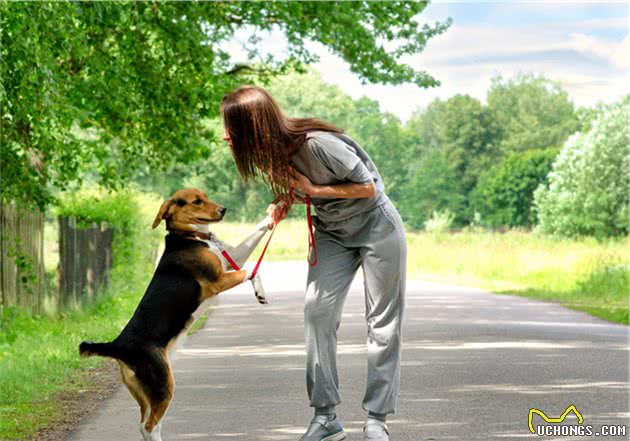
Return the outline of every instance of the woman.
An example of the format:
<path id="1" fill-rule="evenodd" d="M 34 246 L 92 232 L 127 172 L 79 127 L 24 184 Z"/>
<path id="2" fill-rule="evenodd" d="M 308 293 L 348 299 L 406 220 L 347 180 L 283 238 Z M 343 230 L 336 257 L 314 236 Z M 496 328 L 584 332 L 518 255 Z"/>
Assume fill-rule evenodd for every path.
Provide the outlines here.
<path id="1" fill-rule="evenodd" d="M 315 250 L 308 258 L 318 260 L 309 269 L 304 311 L 307 354 L 306 380 L 310 405 L 315 408 L 315 415 L 301 441 L 336 441 L 345 439 L 346 435 L 336 414 L 335 407 L 340 401 L 336 363 L 337 330 L 339 326 L 344 302 L 356 271 L 362 266 L 365 284 L 366 318 L 368 329 L 368 379 L 362 407 L 368 412 L 364 432 L 365 440 L 389 441 L 386 415 L 395 412 L 398 397 L 400 376 L 401 326 L 404 303 L 406 256 L 405 231 L 399 214 L 385 194 L 382 180 L 375 166 L 364 150 L 338 128 L 328 123 L 313 118 L 286 118 L 271 96 L 262 88 L 244 85 L 223 98 L 221 107 L 225 127 L 224 138 L 230 146 L 240 174 L 245 180 L 259 176 L 268 184 L 278 199 L 286 197 L 289 189 L 310 196 L 317 215 L 313 217 Z M 278 222 L 280 211 L 277 204 L 271 204 L 268 210 Z"/>

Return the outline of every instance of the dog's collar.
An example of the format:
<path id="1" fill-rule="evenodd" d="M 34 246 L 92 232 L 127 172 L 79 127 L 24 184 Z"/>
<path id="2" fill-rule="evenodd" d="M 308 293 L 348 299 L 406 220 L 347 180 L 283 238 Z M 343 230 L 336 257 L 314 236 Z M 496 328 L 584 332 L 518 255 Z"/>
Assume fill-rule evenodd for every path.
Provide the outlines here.
<path id="1" fill-rule="evenodd" d="M 213 237 L 212 233 L 209 232 L 193 231 L 177 229 L 168 229 L 169 233 L 184 237 L 192 237 L 201 239 L 206 240 L 211 240 Z"/>

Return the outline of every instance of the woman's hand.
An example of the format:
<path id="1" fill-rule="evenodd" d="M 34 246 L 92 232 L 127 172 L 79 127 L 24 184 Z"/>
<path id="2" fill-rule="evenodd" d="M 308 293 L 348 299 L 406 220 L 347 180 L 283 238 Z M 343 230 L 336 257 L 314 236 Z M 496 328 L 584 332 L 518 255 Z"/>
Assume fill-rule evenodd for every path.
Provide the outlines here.
<path id="1" fill-rule="evenodd" d="M 291 175 L 291 179 L 289 183 L 292 188 L 302 191 L 303 193 L 310 194 L 315 193 L 316 186 L 310 181 L 310 179 L 295 169 L 291 167 L 290 170 Z"/>
<path id="2" fill-rule="evenodd" d="M 305 200 L 299 196 L 292 192 L 279 198 L 269 205 L 266 211 L 268 216 L 272 219 L 272 223 L 269 224 L 269 229 L 273 229 L 273 226 L 285 218 L 288 214 L 288 209 L 284 210 L 283 214 L 283 207 L 287 205 L 287 208 L 296 203 L 300 204 L 304 204 Z"/>
<path id="3" fill-rule="evenodd" d="M 312 183 L 310 179 L 293 168 L 290 168 L 291 177 L 288 184 L 294 189 L 299 190 L 304 193 L 311 196 L 321 198 L 334 198 L 349 199 L 370 198 L 377 195 L 377 188 L 374 182 L 359 183 L 349 182 L 333 185 L 317 185 Z"/>
<path id="4" fill-rule="evenodd" d="M 292 203 L 286 201 L 288 200 L 281 199 L 269 205 L 266 211 L 268 216 L 271 218 L 272 222 L 269 226 L 269 229 L 272 229 L 274 225 L 278 223 L 286 217 L 288 213 L 288 210 L 283 210 L 286 205 Z"/>

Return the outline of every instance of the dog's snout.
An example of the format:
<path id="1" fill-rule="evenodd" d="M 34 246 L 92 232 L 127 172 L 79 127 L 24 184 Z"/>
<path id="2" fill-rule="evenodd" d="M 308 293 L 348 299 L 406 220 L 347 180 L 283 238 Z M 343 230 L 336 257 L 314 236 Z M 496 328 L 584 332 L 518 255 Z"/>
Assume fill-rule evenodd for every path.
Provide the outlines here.
<path id="1" fill-rule="evenodd" d="M 218 210 L 219 214 L 223 217 L 225 214 L 227 210 L 225 207 L 220 207 Z"/>

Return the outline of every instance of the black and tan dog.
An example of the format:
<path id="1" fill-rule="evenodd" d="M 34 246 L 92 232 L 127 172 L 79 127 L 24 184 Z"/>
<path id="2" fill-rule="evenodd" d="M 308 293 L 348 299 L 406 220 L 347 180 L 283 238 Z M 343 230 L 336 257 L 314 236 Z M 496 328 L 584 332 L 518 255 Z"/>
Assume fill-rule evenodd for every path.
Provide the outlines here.
<path id="1" fill-rule="evenodd" d="M 222 220 L 226 212 L 225 208 L 209 200 L 204 193 L 196 189 L 186 189 L 177 192 L 161 206 L 153 224 L 154 229 L 162 220 L 166 220 L 168 234 L 165 239 L 165 250 L 148 287 L 133 316 L 117 338 L 109 343 L 82 342 L 79 347 L 81 356 L 99 355 L 116 359 L 120 366 L 123 381 L 139 405 L 141 417 L 140 430 L 145 441 L 161 441 L 161 421 L 173 396 L 174 382 L 168 353 L 175 340 L 193 323 L 193 314 L 204 300 L 236 286 L 248 278 L 246 270 L 225 271 L 219 257 L 211 251 L 206 241 L 208 224 Z"/>

